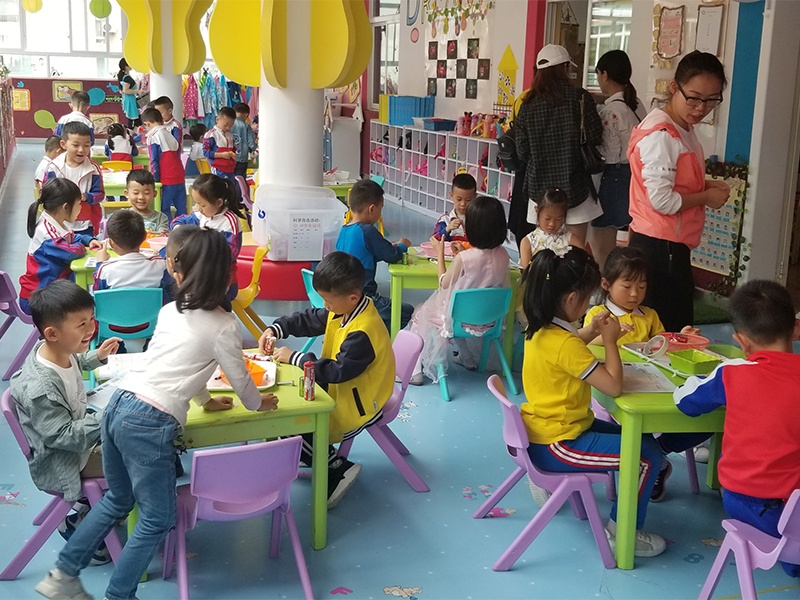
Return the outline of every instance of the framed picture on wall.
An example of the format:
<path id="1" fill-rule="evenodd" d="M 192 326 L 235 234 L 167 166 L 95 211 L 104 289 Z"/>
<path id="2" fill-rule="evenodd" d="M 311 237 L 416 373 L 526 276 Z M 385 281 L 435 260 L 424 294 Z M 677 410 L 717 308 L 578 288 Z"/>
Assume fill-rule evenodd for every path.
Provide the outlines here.
<path id="1" fill-rule="evenodd" d="M 119 122 L 119 115 L 115 113 L 90 113 L 87 117 L 92 121 L 95 134 L 105 134 L 110 126 L 114 123 Z"/>
<path id="2" fill-rule="evenodd" d="M 427 78 L 427 95 L 432 96 L 437 96 L 437 78 Z"/>
<path id="3" fill-rule="evenodd" d="M 438 60 L 438 55 L 439 43 L 435 41 L 428 42 L 428 60 Z"/>
<path id="4" fill-rule="evenodd" d="M 456 79 L 446 79 L 445 88 L 445 97 L 450 98 L 456 98 Z"/>
<path id="5" fill-rule="evenodd" d="M 62 102 L 66 103 L 70 102 L 73 92 L 83 90 L 83 86 L 82 82 L 70 81 L 52 81 L 52 93 L 54 102 Z"/>

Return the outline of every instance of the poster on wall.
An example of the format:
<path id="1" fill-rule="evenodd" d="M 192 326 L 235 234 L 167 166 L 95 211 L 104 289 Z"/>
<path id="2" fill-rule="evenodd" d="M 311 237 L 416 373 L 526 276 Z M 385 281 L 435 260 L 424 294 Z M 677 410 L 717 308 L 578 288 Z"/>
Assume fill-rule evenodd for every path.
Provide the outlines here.
<path id="1" fill-rule="evenodd" d="M 26 89 L 13 89 L 12 94 L 12 99 L 13 103 L 12 106 L 14 111 L 30 111 L 30 90 Z"/>
<path id="2" fill-rule="evenodd" d="M 741 226 L 741 219 L 747 182 L 739 177 L 730 177 L 725 180 L 731 189 L 729 201 L 720 209 L 706 208 L 705 222 L 700 244 L 692 251 L 691 262 L 693 266 L 726 276 L 730 275 L 733 268 L 736 268 L 736 254 Z"/>
<path id="3" fill-rule="evenodd" d="M 110 126 L 114 123 L 119 122 L 119 115 L 115 113 L 89 113 L 89 117 L 93 124 L 93 128 L 96 135 L 105 134 Z"/>
<path id="4" fill-rule="evenodd" d="M 72 94 L 76 91 L 83 91 L 83 85 L 81 82 L 71 81 L 52 81 L 53 101 L 56 102 L 63 102 L 67 103 L 70 102 Z"/>
<path id="5" fill-rule="evenodd" d="M 663 59 L 671 59 L 680 55 L 682 51 L 683 31 L 683 26 L 685 6 L 680 6 L 673 8 L 662 7 L 660 12 L 659 25 L 659 30 L 657 42 L 657 52 L 659 57 Z"/>

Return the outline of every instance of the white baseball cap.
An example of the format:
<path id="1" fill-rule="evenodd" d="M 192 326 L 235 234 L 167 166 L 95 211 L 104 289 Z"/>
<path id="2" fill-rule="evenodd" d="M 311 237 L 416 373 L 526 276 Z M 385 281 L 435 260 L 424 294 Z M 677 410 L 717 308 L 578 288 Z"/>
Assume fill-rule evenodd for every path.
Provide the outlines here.
<path id="1" fill-rule="evenodd" d="M 571 61 L 571 58 L 567 50 L 563 46 L 552 44 L 548 44 L 541 49 L 537 56 L 536 69 L 542 69 L 567 63 L 577 66 Z"/>

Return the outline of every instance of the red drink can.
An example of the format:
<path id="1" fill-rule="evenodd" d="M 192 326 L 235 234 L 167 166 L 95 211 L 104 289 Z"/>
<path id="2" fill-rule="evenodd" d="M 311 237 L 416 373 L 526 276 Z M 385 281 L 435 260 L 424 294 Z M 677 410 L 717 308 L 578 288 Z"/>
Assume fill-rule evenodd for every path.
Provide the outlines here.
<path id="1" fill-rule="evenodd" d="M 311 361 L 306 361 L 303 365 L 304 374 L 303 379 L 303 394 L 304 400 L 309 401 L 315 400 L 315 376 L 314 363 Z"/>
<path id="2" fill-rule="evenodd" d="M 275 344 L 278 338 L 271 336 L 265 337 L 264 346 L 264 356 L 273 356 L 274 352 Z"/>

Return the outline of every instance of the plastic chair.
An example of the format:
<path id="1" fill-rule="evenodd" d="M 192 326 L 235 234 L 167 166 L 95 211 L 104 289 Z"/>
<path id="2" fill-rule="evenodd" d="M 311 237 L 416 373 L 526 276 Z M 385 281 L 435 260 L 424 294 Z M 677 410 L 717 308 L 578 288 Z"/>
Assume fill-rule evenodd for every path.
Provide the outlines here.
<path id="1" fill-rule="evenodd" d="M 19 305 L 17 293 L 9 276 L 5 271 L 0 271 L 0 312 L 4 313 L 7 317 L 0 327 L 0 339 L 4 336 L 16 318 L 33 328 L 22 347 L 4 374 L 1 380 L 6 381 L 20 368 L 40 337 L 39 331 L 33 325 L 32 318 L 21 310 Z"/>
<path id="2" fill-rule="evenodd" d="M 403 457 L 411 453 L 389 428 L 389 424 L 397 417 L 414 368 L 423 347 L 423 340 L 419 335 L 408 330 L 402 330 L 397 333 L 392 346 L 396 362 L 396 373 L 402 385 L 395 387 L 393 394 L 383 407 L 381 419 L 365 429 L 375 441 L 413 489 L 418 492 L 429 492 L 429 488 Z M 338 449 L 338 454 L 343 457 L 348 457 L 354 438 L 350 437 L 342 441 Z"/>
<path id="3" fill-rule="evenodd" d="M 322 298 L 314 288 L 313 285 L 313 271 L 306 269 L 301 269 L 302 276 L 308 298 L 312 308 L 324 308 L 324 302 Z M 308 339 L 301 350 L 302 355 L 308 352 L 319 335 Z"/>
<path id="4" fill-rule="evenodd" d="M 116 172 L 125 171 L 131 171 L 133 167 L 132 161 L 116 160 L 107 160 L 102 163 L 102 168 Z"/>
<path id="5" fill-rule="evenodd" d="M 453 291 L 450 309 L 453 326 L 454 338 L 460 339 L 478 337 L 469 331 L 475 326 L 491 326 L 482 334 L 483 344 L 478 370 L 483 371 L 486 366 L 491 342 L 495 346 L 509 387 L 513 395 L 517 395 L 517 388 L 500 342 L 505 317 L 508 310 L 512 292 L 510 288 L 485 288 Z M 439 367 L 439 381 L 442 400 L 451 401 L 444 367 L 442 363 Z"/>
<path id="6" fill-rule="evenodd" d="M 592 484 L 608 482 L 608 473 L 557 473 L 541 471 L 533 465 L 527 452 L 529 441 L 518 407 L 507 399 L 500 377 L 493 375 L 487 381 L 488 388 L 500 402 L 503 419 L 503 437 L 509 454 L 517 465 L 515 470 L 475 512 L 472 518 L 479 519 L 485 517 L 510 490 L 527 474 L 536 485 L 550 491 L 551 495 L 515 540 L 492 566 L 493 571 L 508 571 L 568 499 L 576 517 L 582 520 L 588 519 L 604 565 L 608 569 L 616 567 L 615 558 L 608 541 L 592 488 Z"/>
<path id="7" fill-rule="evenodd" d="M 210 165 L 207 159 L 203 158 L 195 160 L 196 164 L 198 170 L 200 174 L 206 174 L 211 173 Z"/>
<path id="8" fill-rule="evenodd" d="M 189 600 L 186 546 L 186 532 L 194 528 L 198 520 L 219 521 L 233 521 L 246 519 L 272 512 L 272 526 L 269 556 L 277 558 L 280 547 L 282 518 L 286 521 L 305 598 L 312 599 L 313 595 L 308 572 L 290 503 L 290 484 L 296 479 L 302 438 L 296 436 L 275 441 L 239 446 L 195 451 L 192 460 L 191 483 L 178 489 L 176 528 L 168 534 L 165 544 L 164 561 L 164 578 L 171 576 L 173 556 L 177 564 L 179 595 L 180 600 Z"/>
<path id="9" fill-rule="evenodd" d="M 239 290 L 236 298 L 231 302 L 233 311 L 253 337 L 258 340 L 262 333 L 267 327 L 263 321 L 251 307 L 252 303 L 258 295 L 260 291 L 260 277 L 263 261 L 267 251 L 265 247 L 258 247 L 255 252 L 252 264 L 252 275 L 250 283 L 248 286 Z"/>
<path id="10" fill-rule="evenodd" d="M 779 561 L 800 565 L 800 511 L 797 506 L 800 499 L 800 490 L 795 489 L 784 507 L 777 529 L 782 537 L 776 538 L 750 525 L 734 519 L 722 520 L 722 526 L 727 532 L 713 565 L 699 596 L 699 600 L 706 600 L 710 599 L 726 565 L 729 553 L 733 553 L 736 565 L 741 595 L 743 600 L 756 600 L 757 596 L 752 572 L 756 569 L 766 570 L 771 568 Z"/>
<path id="11" fill-rule="evenodd" d="M 60 494 L 52 494 L 53 498 L 34 520 L 32 524 L 38 527 L 35 532 L 0 574 L 0 580 L 14 580 L 33 558 L 69 513 L 75 502 L 67 502 Z M 15 402 L 11 395 L 10 390 L 6 390 L 0 399 L 0 407 L 13 435 L 26 459 L 31 460 L 31 449 L 20 424 Z M 82 479 L 82 493 L 92 506 L 102 498 L 103 490 L 108 488 L 103 478 Z M 123 548 L 116 533 L 113 529 L 105 539 L 112 560 L 116 563 Z M 10 540 L 10 534 L 5 540 Z"/>

